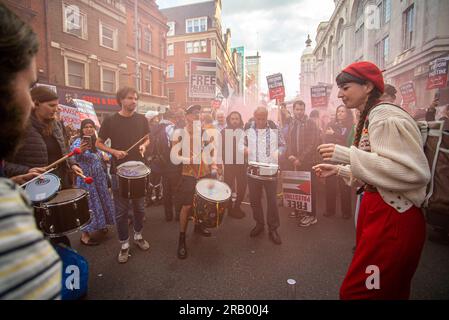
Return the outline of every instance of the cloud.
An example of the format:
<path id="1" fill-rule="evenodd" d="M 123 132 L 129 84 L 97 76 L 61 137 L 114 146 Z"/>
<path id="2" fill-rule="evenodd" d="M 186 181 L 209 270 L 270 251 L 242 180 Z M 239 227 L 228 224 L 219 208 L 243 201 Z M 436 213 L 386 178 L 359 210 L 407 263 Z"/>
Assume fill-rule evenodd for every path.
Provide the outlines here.
<path id="1" fill-rule="evenodd" d="M 305 43 L 308 33 L 314 39 L 319 22 L 327 20 L 331 17 L 335 3 L 331 0 L 322 1 L 310 0 L 271 1 L 267 0 L 241 1 L 240 7 L 237 0 L 223 0 L 223 9 L 222 14 L 223 28 L 231 28 L 233 46 L 244 46 L 247 54 L 254 54 L 259 51 L 261 58 L 262 69 L 260 81 L 263 91 L 267 92 L 266 76 L 278 72 L 283 73 L 287 97 L 293 98 L 299 90 L 300 57 L 305 47 Z"/>
<path id="2" fill-rule="evenodd" d="M 300 57 L 305 47 L 305 43 L 308 33 L 314 41 L 319 22 L 328 20 L 331 16 L 335 6 L 333 0 L 222 0 L 222 21 L 223 33 L 227 27 L 231 29 L 233 47 L 244 46 L 247 55 L 252 55 L 259 51 L 261 57 L 261 83 L 263 91 L 267 92 L 266 75 L 279 72 L 283 73 L 287 97 L 293 98 L 299 89 Z M 200 2 L 205 0 L 157 0 L 158 5 L 162 8 Z"/>

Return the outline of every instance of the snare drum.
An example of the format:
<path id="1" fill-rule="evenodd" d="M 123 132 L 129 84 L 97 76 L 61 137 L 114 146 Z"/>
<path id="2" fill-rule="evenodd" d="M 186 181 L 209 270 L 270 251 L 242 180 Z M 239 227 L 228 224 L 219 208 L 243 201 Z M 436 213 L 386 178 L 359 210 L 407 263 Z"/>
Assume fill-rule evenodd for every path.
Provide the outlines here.
<path id="1" fill-rule="evenodd" d="M 52 198 L 59 191 L 61 187 L 61 183 L 59 178 L 53 174 L 49 173 L 44 175 L 40 178 L 33 181 L 26 185 L 25 191 L 29 198 L 33 203 L 39 203 L 44 202 Z"/>
<path id="2" fill-rule="evenodd" d="M 197 219 L 207 228 L 214 228 L 219 226 L 222 222 L 225 210 L 231 197 L 231 188 L 225 183 L 211 179 L 202 179 L 197 182 L 195 190 L 194 200 L 193 204 L 195 217 Z"/>
<path id="3" fill-rule="evenodd" d="M 49 237 L 59 237 L 76 231 L 90 222 L 91 217 L 88 202 L 88 192 L 82 189 L 65 189 L 57 193 L 57 195 L 50 200 L 34 206 L 35 210 L 36 223 L 41 230 Z"/>
<path id="4" fill-rule="evenodd" d="M 148 182 L 149 176 L 151 171 L 144 163 L 136 161 L 129 161 L 122 164 L 117 167 L 117 172 L 119 188 L 119 193 L 121 197 L 129 199 L 136 199 L 144 197 L 147 193 Z"/>
<path id="5" fill-rule="evenodd" d="M 272 181 L 276 180 L 278 176 L 279 166 L 275 164 L 269 164 L 265 163 L 253 162 L 250 161 L 248 164 L 247 171 L 247 176 L 258 180 Z"/>

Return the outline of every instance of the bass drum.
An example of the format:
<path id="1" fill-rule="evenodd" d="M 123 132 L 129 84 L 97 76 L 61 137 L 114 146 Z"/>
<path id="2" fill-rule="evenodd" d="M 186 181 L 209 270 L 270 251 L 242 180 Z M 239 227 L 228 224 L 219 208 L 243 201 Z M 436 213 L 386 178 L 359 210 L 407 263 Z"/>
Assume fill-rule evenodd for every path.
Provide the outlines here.
<path id="1" fill-rule="evenodd" d="M 225 209 L 226 209 L 231 198 L 231 188 L 225 183 L 217 180 L 209 179 L 200 179 L 196 185 L 193 205 L 195 218 L 207 228 L 216 228 L 221 224 L 224 216 Z"/>

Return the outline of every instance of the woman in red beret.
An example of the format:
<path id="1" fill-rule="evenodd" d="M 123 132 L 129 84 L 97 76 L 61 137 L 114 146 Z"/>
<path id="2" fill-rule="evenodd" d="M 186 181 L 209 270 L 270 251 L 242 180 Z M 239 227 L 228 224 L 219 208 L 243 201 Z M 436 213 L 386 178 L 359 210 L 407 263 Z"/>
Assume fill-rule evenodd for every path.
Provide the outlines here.
<path id="1" fill-rule="evenodd" d="M 340 176 L 350 184 L 358 184 L 363 186 L 363 195 L 357 219 L 356 248 L 353 258 L 340 290 L 340 299 L 408 299 L 410 294 L 410 284 L 419 262 L 425 238 L 425 221 L 420 208 L 426 195 L 426 186 L 430 178 L 430 171 L 423 150 L 423 144 L 418 126 L 408 113 L 395 105 L 379 102 L 384 89 L 384 82 L 382 73 L 377 66 L 369 62 L 358 62 L 350 65 L 337 76 L 336 81 L 339 88 L 339 97 L 348 109 L 357 109 L 362 113 L 356 129 L 354 145 L 350 147 L 332 144 L 324 144 L 317 148 L 324 160 L 329 160 L 337 164 L 320 164 L 314 167 L 315 172 L 319 177 Z"/>

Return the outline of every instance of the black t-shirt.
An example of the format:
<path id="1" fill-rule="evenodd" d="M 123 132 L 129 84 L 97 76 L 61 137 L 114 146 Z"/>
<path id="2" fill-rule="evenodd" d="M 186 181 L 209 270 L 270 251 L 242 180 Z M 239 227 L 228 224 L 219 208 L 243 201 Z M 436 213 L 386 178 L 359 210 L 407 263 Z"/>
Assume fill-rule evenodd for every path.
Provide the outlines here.
<path id="1" fill-rule="evenodd" d="M 106 118 L 103 122 L 98 135 L 104 141 L 111 138 L 111 148 L 120 151 L 126 151 L 149 132 L 148 122 L 142 114 L 135 113 L 130 117 L 121 116 L 118 112 L 113 115 Z M 140 161 L 144 162 L 144 159 L 139 151 L 139 145 L 130 150 L 128 156 L 120 160 L 118 160 L 112 156 L 111 173 L 116 173 L 116 167 L 121 164 L 128 161 Z"/>

